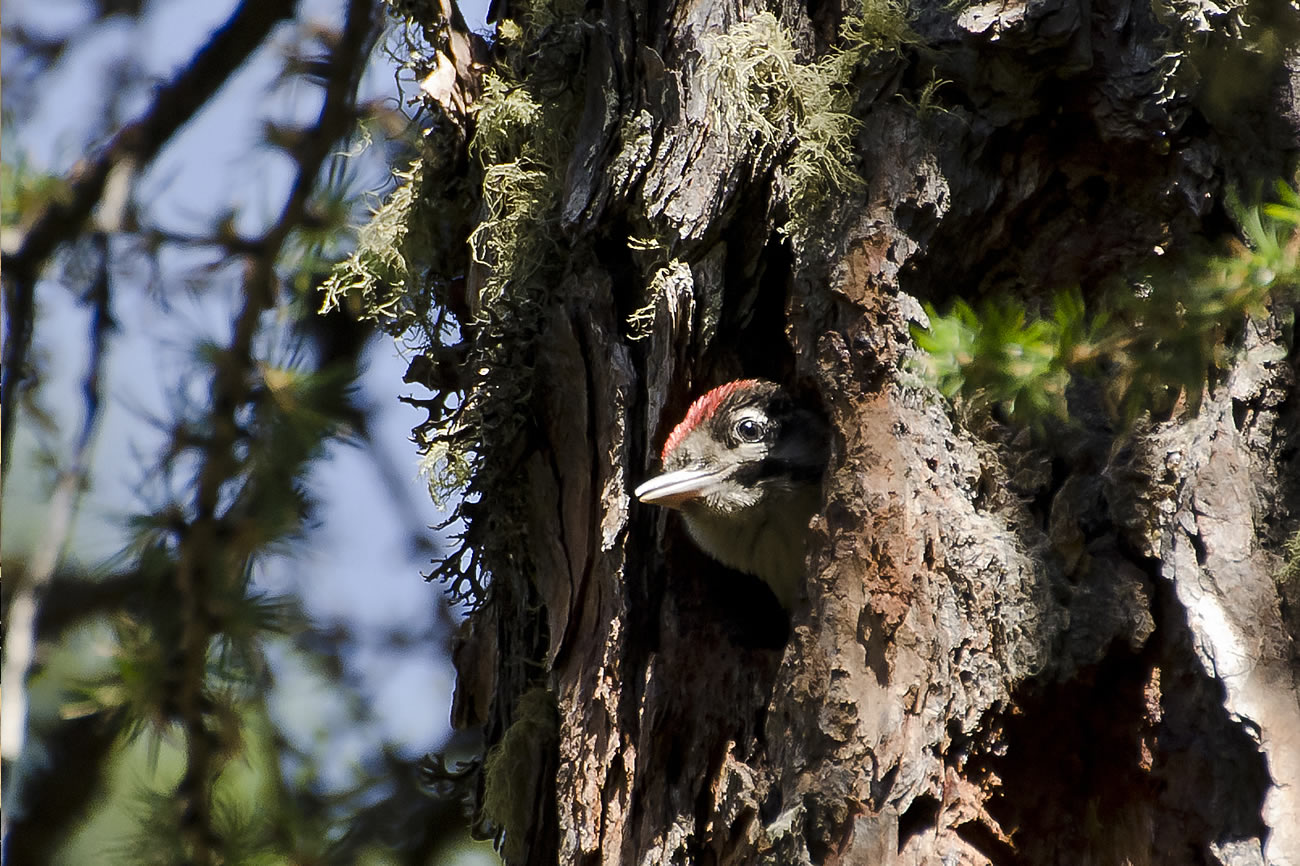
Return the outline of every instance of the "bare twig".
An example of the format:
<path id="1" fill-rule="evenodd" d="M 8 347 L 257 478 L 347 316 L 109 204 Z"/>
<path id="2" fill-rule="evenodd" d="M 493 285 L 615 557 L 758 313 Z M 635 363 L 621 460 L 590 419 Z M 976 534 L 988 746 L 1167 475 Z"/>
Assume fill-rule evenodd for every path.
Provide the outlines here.
<path id="1" fill-rule="evenodd" d="M 27 729 L 28 706 L 26 682 L 35 654 L 37 635 L 36 625 L 41 595 L 48 585 L 62 557 L 88 469 L 94 434 L 101 412 L 101 392 L 103 365 L 108 334 L 111 330 L 107 237 L 97 233 L 94 238 L 98 260 L 96 276 L 88 294 L 91 309 L 89 361 L 83 383 L 85 413 L 68 465 L 59 475 L 52 495 L 43 543 L 34 553 L 29 574 L 15 592 L 9 607 L 5 633 L 5 654 L 3 668 L 4 689 L 0 695 L 0 754 L 11 764 L 5 778 L 7 807 L 4 811 L 3 834 L 7 838 L 15 800 L 10 794 L 21 789 L 24 764 L 15 760 L 23 750 Z"/>
<path id="2" fill-rule="evenodd" d="M 66 178 L 67 194 L 45 204 L 18 241 L 14 252 L 3 256 L 4 292 L 8 324 L 3 353 L 3 378 L 0 382 L 0 464 L 7 473 L 11 451 L 14 411 L 19 389 L 28 377 L 27 358 L 31 343 L 36 281 L 45 264 L 59 247 L 80 236 L 89 217 L 101 199 L 113 171 L 119 167 L 143 169 L 182 126 L 188 122 L 263 41 L 278 22 L 292 16 L 296 4 L 291 0 L 246 0 L 173 80 L 159 89 L 147 113 L 118 132 L 93 158 L 82 159 Z"/>

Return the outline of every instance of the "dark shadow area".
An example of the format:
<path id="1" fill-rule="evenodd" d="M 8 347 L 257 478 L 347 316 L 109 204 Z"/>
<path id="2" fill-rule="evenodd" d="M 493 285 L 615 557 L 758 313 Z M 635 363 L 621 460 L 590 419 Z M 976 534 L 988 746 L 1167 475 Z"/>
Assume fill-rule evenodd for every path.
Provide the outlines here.
<path id="1" fill-rule="evenodd" d="M 1248 732 L 1226 713 L 1222 685 L 1207 675 L 1195 655 L 1184 612 L 1165 582 L 1157 579 L 1156 612 L 1159 625 L 1140 654 L 1117 643 L 1100 663 L 1080 670 L 1068 681 L 1034 683 L 1016 696 L 1014 712 L 1001 716 L 1003 754 L 976 759 L 977 775 L 988 773 L 1001 780 L 1000 791 L 988 802 L 988 810 L 1006 832 L 1013 833 L 1014 851 L 991 849 L 969 839 L 997 864 L 1029 865 L 1139 862 L 1172 866 L 1213 866 L 1210 844 L 1223 839 L 1263 839 L 1266 829 L 1259 814 L 1271 780 L 1262 754 Z"/>

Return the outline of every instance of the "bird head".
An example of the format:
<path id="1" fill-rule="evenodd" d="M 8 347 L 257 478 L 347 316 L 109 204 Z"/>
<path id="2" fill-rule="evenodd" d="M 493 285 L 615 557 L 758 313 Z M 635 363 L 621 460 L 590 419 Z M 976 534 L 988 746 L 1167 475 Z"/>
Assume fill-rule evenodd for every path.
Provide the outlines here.
<path id="1" fill-rule="evenodd" d="M 764 578 L 787 609 L 793 605 L 803 574 L 808 522 L 820 499 L 820 483 L 828 458 L 828 429 L 822 417 L 795 402 L 785 390 L 771 381 L 747 379 L 724 384 L 699 397 L 667 438 L 662 455 L 663 472 L 640 485 L 634 493 L 640 501 L 679 510 L 692 538 L 704 551 L 724 565 Z"/>

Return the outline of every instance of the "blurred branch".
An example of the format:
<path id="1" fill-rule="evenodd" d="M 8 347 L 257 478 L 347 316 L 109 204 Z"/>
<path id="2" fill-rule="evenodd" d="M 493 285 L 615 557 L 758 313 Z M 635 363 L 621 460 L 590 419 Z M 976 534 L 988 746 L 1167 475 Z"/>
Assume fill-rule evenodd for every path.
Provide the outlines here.
<path id="1" fill-rule="evenodd" d="M 7 472 L 11 451 L 15 397 L 27 374 L 27 357 L 32 335 L 35 283 L 47 261 L 59 247 L 80 236 L 97 203 L 102 199 L 115 168 L 135 173 L 148 164 L 170 138 L 197 113 L 264 40 L 277 23 L 292 16 L 296 4 L 291 0 L 246 0 L 172 81 L 158 89 L 153 103 L 143 117 L 120 130 L 96 156 L 79 161 L 67 177 L 67 195 L 48 201 L 16 242 L 14 251 L 3 255 L 5 302 L 8 324 L 3 353 L 3 380 L 0 384 L 0 469 Z"/>
<path id="2" fill-rule="evenodd" d="M 134 568 L 100 577 L 64 569 L 52 576 L 39 606 L 36 630 L 42 641 L 54 640 L 62 633 L 96 618 L 106 616 L 130 607 L 151 591 L 150 576 Z"/>
<path id="3" fill-rule="evenodd" d="M 107 336 L 111 328 L 107 238 L 100 232 L 93 237 L 98 258 L 96 274 L 88 293 L 91 310 L 89 359 L 83 383 L 85 414 L 67 468 L 59 474 L 51 500 L 45 539 L 34 553 L 31 569 L 10 602 L 5 633 L 3 672 L 5 687 L 0 695 L 0 754 L 9 764 L 6 780 L 3 834 L 7 837 L 11 817 L 25 807 L 21 801 L 15 806 L 14 793 L 22 790 L 22 764 L 16 760 L 23 750 L 27 732 L 28 708 L 27 678 L 35 656 L 37 635 L 36 626 L 41 595 L 48 585 L 63 555 L 79 499 L 85 483 L 93 437 L 101 412 L 101 385 Z"/>
<path id="4" fill-rule="evenodd" d="M 309 200 L 327 157 L 355 120 L 355 92 L 366 57 L 378 33 L 378 10 L 373 0 L 349 0 L 344 29 L 330 55 L 322 108 L 315 124 L 298 139 L 289 153 L 297 164 L 296 178 L 279 217 L 258 244 L 260 254 L 249 258 L 244 284 L 244 303 L 235 320 L 231 342 L 217 357 L 213 378 L 208 439 L 198 474 L 193 508 L 194 520 L 182 537 L 176 574 L 180 619 L 180 691 L 176 700 L 186 739 L 186 770 L 176 789 L 184 810 L 183 824 L 194 864 L 201 866 L 215 861 L 217 836 L 213 824 L 211 785 L 215 775 L 216 745 L 204 711 L 203 695 L 209 646 L 221 623 L 220 613 L 209 607 L 216 572 L 228 558 L 220 543 L 223 516 L 217 512 L 237 461 L 235 450 L 240 434 L 240 412 L 250 399 L 255 364 L 254 341 L 263 313 L 274 306 L 276 293 L 275 263 L 287 239 L 308 217 Z"/>
<path id="5" fill-rule="evenodd" d="M 189 145 L 143 120 L 110 139 L 122 123 L 98 117 L 80 123 L 108 130 L 74 170 L 9 207 L 3 237 L 7 317 L 24 301 L 25 339 L 5 342 L 5 407 L 19 398 L 38 409 L 43 329 L 57 327 L 33 292 L 80 285 L 107 238 L 114 309 L 135 299 L 129 292 L 142 268 L 152 268 L 151 291 L 184 267 L 183 284 L 202 292 L 219 285 L 226 313 L 204 306 L 203 330 L 174 372 L 170 407 L 143 411 L 160 436 L 126 520 L 127 548 L 110 562 L 82 571 L 68 552 L 30 604 L 27 649 L 32 690 L 21 788 L 5 766 L 10 802 L 26 809 L 6 825 L 6 862 L 48 863 L 62 847 L 95 860 L 115 849 L 119 859 L 198 864 L 274 860 L 351 863 L 390 847 L 402 863 L 428 863 L 465 838 L 459 804 L 426 796 L 411 766 L 391 751 L 359 761 L 351 781 L 338 779 L 335 757 L 317 754 L 322 741 L 298 744 L 270 697 L 281 674 L 291 689 L 304 662 L 344 707 L 348 725 L 385 738 L 369 681 L 348 662 L 360 641 L 392 654 L 446 639 L 447 626 L 353 636 L 345 623 L 327 630 L 257 584 L 263 572 L 298 566 L 304 542 L 317 533 L 318 469 L 339 441 L 365 444 L 394 498 L 403 492 L 393 455 L 370 436 L 369 407 L 356 400 L 361 357 L 373 325 L 344 310 L 323 318 L 309 309 L 320 280 L 348 249 L 345 223 L 363 195 L 353 170 L 370 141 L 369 130 L 358 132 L 358 83 L 380 29 L 383 2 L 347 0 L 326 24 L 301 8 L 295 47 L 268 59 L 269 25 L 246 75 L 279 71 L 274 86 L 292 91 L 292 113 L 246 105 L 248 119 L 265 123 L 261 147 L 278 151 L 270 219 L 241 230 L 239 203 L 217 204 L 206 232 L 178 230 L 151 209 L 137 222 L 132 200 L 136 176 L 163 152 L 184 158 Z M 196 97 L 191 114 L 235 99 L 212 88 Z M 6 594 L 35 591 L 22 562 Z M 142 326 L 176 343 L 174 318 Z M 117 772 L 128 764 L 152 762 L 146 779 Z M 100 808 L 132 811 L 103 830 Z M 98 412 L 98 395 L 88 391 L 86 412 Z M 425 539 L 411 518 L 409 545 Z M 122 66 L 135 73 L 147 65 L 130 57 Z M 141 114 L 160 116 L 153 96 Z M 105 378 L 105 405 L 117 389 Z"/>
<path id="6" fill-rule="evenodd" d="M 26 774 L 20 804 L 6 798 L 4 820 L 11 827 L 4 835 L 5 866 L 34 866 L 56 862 L 55 854 L 67 841 L 71 831 L 99 794 L 102 777 L 110 764 L 107 758 L 127 722 L 123 713 L 101 712 L 78 718 L 67 719 L 42 736 L 41 745 L 46 758 Z M 9 814 L 19 804 L 23 809 L 23 815 Z M 8 765 L 5 772 L 8 777 L 16 765 Z"/>

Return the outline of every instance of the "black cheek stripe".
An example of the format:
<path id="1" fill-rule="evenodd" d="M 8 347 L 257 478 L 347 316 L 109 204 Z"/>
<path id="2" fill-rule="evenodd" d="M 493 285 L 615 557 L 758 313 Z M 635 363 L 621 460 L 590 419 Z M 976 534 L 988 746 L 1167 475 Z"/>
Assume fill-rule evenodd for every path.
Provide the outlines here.
<path id="1" fill-rule="evenodd" d="M 796 481 L 814 482 L 822 477 L 822 467 L 778 458 L 768 457 L 759 461 L 742 465 L 735 473 L 735 480 L 744 485 L 753 485 L 774 477 L 784 476 Z"/>

